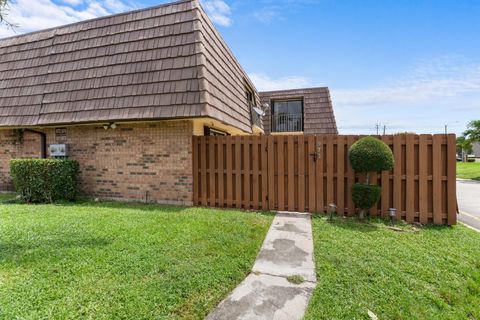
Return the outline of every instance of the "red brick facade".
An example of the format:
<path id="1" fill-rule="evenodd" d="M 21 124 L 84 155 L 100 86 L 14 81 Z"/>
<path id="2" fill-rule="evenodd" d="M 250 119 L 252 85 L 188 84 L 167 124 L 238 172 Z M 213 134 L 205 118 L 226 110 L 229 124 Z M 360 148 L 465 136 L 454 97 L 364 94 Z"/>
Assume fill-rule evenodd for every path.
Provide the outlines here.
<path id="1" fill-rule="evenodd" d="M 161 203 L 192 205 L 192 143 L 193 125 L 191 121 L 164 121 L 139 124 L 118 124 L 116 128 L 105 130 L 102 124 L 70 127 L 66 127 L 66 137 L 57 135 L 54 127 L 43 130 L 47 135 L 47 144 L 58 143 L 67 143 L 70 147 L 70 158 L 79 161 L 81 170 L 79 187 L 82 194 L 103 199 L 135 201 L 152 201 Z M 11 190 L 12 186 L 9 174 L 9 159 L 40 156 L 40 136 L 27 132 L 20 134 L 12 130 L 0 130 L 0 191 Z"/>

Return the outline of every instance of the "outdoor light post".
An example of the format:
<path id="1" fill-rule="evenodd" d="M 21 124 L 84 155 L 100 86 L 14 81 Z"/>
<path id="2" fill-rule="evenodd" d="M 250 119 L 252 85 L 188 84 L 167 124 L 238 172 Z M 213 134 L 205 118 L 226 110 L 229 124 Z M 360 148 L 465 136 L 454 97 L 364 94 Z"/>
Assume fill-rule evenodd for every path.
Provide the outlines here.
<path id="1" fill-rule="evenodd" d="M 389 215 L 392 225 L 393 227 L 395 222 L 396 217 L 396 213 L 397 209 L 394 208 L 390 208 L 389 211 Z"/>
<path id="2" fill-rule="evenodd" d="M 329 220 L 332 221 L 333 221 L 333 215 L 336 211 L 337 210 L 337 206 L 333 203 L 330 203 L 329 206 Z"/>

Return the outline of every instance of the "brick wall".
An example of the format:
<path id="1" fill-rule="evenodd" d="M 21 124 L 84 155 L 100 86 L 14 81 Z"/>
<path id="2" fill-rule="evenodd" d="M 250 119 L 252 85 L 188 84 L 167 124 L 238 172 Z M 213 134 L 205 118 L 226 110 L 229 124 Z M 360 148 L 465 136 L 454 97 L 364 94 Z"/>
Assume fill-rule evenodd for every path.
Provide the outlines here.
<path id="1" fill-rule="evenodd" d="M 108 199 L 134 201 L 153 201 L 161 203 L 182 204 L 190 205 L 192 201 L 192 140 L 193 126 L 191 121 L 165 121 L 161 122 L 138 124 L 118 124 L 117 128 L 105 130 L 102 125 L 66 127 L 66 136 L 57 134 L 54 127 L 43 130 L 47 135 L 47 144 L 56 143 L 68 143 L 70 147 L 70 158 L 79 161 L 81 170 L 79 187 L 82 194 L 103 199 Z M 27 132 L 21 144 L 11 130 L 0 130 L 0 191 L 12 188 L 8 172 L 8 161 L 13 158 L 24 157 L 38 157 L 40 153 L 39 137 Z"/>
<path id="2" fill-rule="evenodd" d="M 24 132 L 23 134 L 16 130 L 0 130 L 0 191 L 13 191 L 14 187 L 9 175 L 9 163 L 10 159 L 19 158 L 37 158 L 41 156 L 40 147 L 40 137 L 36 134 L 28 132 Z"/>

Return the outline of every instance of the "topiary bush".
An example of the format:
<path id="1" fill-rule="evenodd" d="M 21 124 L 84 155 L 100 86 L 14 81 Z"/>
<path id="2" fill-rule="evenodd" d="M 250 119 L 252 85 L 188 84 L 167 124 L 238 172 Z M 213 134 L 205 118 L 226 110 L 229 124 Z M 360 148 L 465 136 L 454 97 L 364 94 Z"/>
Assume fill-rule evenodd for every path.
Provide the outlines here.
<path id="1" fill-rule="evenodd" d="M 77 175 L 79 170 L 79 166 L 78 162 L 71 160 L 37 159 L 16 159 L 10 161 L 10 173 L 16 189 L 23 201 L 31 203 L 40 203 L 53 202 L 57 200 L 74 200 L 76 197 L 76 191 Z"/>
<path id="2" fill-rule="evenodd" d="M 391 149 L 382 141 L 376 138 L 369 136 L 361 139 L 354 143 L 350 148 L 349 153 L 349 157 L 352 168 L 357 172 L 376 172 L 386 170 L 390 170 L 394 164 L 394 158 Z"/>
<path id="3" fill-rule="evenodd" d="M 360 219 L 363 219 L 368 209 L 374 206 L 379 201 L 381 193 L 381 188 L 378 186 L 369 184 L 370 173 L 379 171 L 390 170 L 394 165 L 394 157 L 390 148 L 382 141 L 374 137 L 369 136 L 360 139 L 351 146 L 349 150 L 349 158 L 352 168 L 357 172 L 366 173 L 366 179 L 365 184 L 354 184 L 352 187 L 352 199 L 354 203 L 360 210 L 359 215 Z"/>
<path id="4" fill-rule="evenodd" d="M 369 185 L 361 184 L 357 183 L 352 186 L 352 197 L 353 201 L 357 207 L 364 210 L 368 210 L 378 202 L 380 198 L 381 194 L 381 190 L 380 186 L 376 185 Z"/>

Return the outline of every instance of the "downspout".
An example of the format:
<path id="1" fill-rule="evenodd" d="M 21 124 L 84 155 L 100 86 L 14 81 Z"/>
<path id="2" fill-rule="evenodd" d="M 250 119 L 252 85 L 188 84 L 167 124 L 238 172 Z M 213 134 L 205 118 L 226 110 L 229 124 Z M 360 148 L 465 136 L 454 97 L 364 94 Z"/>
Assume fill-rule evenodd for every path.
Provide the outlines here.
<path id="1" fill-rule="evenodd" d="M 30 129 L 24 129 L 25 133 L 26 132 L 34 133 L 40 135 L 40 142 L 41 154 L 41 158 L 43 159 L 47 158 L 46 152 L 47 148 L 46 138 L 46 134 L 43 132 L 38 131 Z"/>

